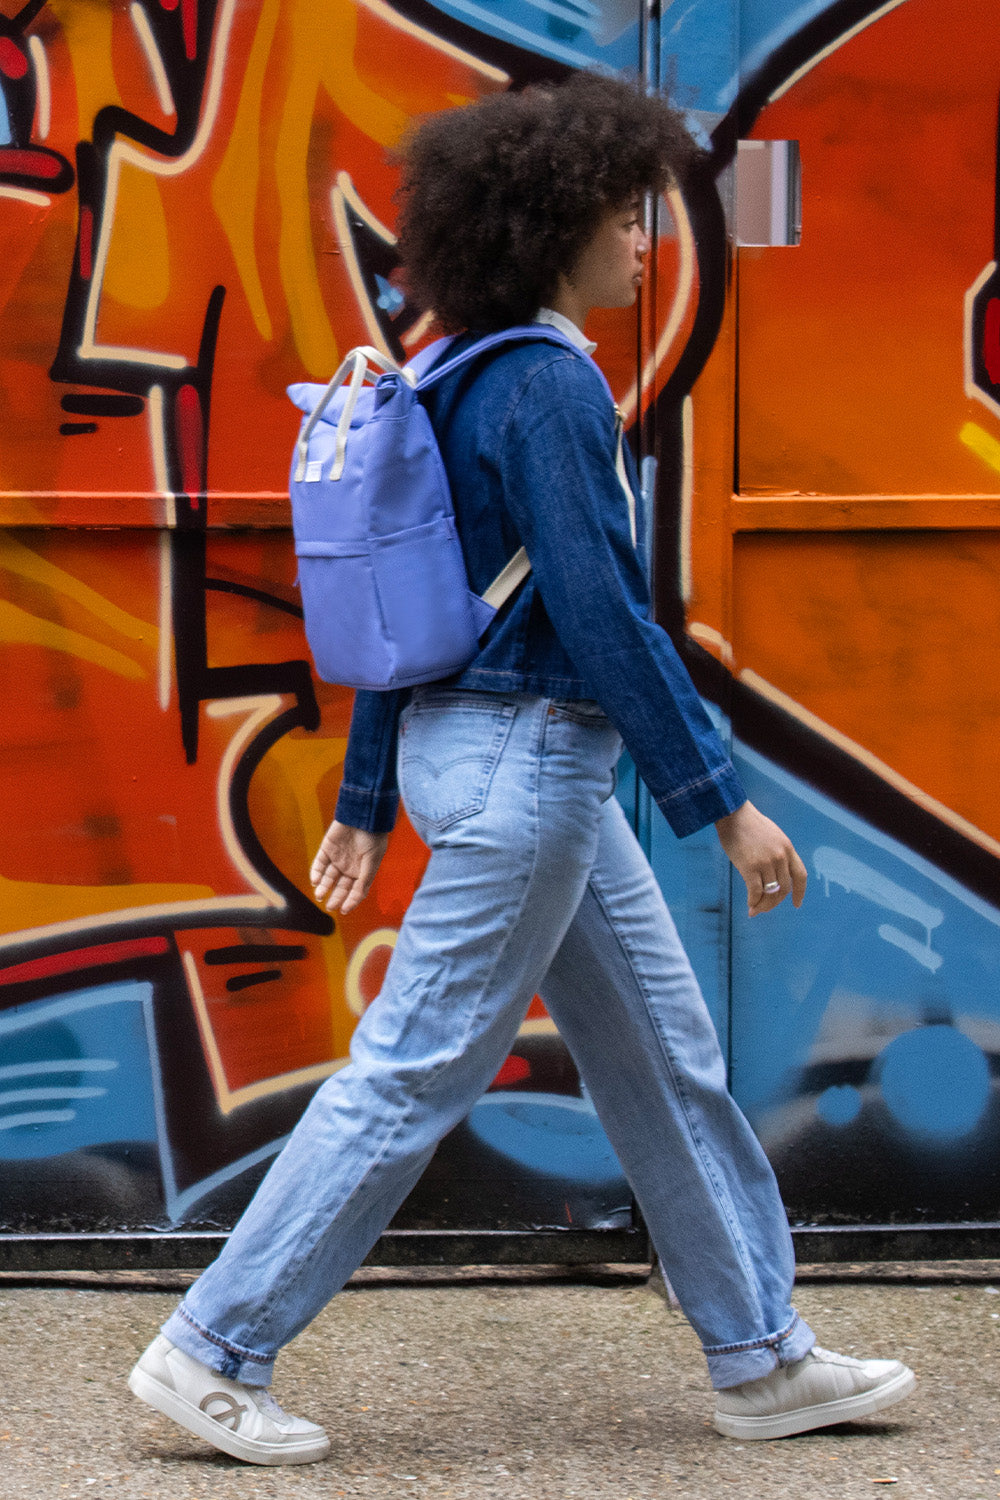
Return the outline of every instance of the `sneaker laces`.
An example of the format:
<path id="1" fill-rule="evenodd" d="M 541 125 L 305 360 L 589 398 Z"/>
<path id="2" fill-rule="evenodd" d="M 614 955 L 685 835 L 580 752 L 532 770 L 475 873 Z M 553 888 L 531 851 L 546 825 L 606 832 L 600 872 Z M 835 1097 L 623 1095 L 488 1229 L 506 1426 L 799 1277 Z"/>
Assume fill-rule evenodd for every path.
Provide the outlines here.
<path id="1" fill-rule="evenodd" d="M 260 1387 L 255 1390 L 254 1395 L 257 1406 L 267 1415 L 278 1422 L 286 1423 L 291 1420 L 272 1393 L 270 1388 Z"/>
<path id="2" fill-rule="evenodd" d="M 853 1357 L 845 1355 L 814 1345 L 809 1352 L 816 1360 L 820 1362 L 852 1368 L 858 1367 L 863 1362 Z"/>

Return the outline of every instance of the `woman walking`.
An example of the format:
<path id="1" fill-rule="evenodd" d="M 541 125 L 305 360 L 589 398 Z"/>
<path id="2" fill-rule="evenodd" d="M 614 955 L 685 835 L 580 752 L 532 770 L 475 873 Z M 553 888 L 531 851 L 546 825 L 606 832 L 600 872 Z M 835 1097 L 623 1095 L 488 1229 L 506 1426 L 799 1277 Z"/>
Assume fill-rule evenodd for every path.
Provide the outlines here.
<path id="1" fill-rule="evenodd" d="M 787 837 L 751 803 L 667 635 L 650 619 L 632 458 L 619 450 L 615 413 L 584 330 L 590 309 L 633 304 L 648 249 L 641 204 L 682 174 L 694 149 L 676 112 L 622 81 L 581 74 L 565 86 L 507 94 L 427 120 L 405 147 L 400 246 L 411 294 L 459 338 L 449 357 L 483 334 L 536 320 L 556 339 L 503 345 L 442 379 L 425 397 L 451 483 L 471 587 L 481 592 L 523 545 L 532 573 L 496 617 L 468 668 L 449 680 L 405 693 L 357 694 L 337 811 L 312 868 L 317 900 L 345 913 L 365 897 L 383 855 L 399 799 L 432 855 L 405 920 L 380 994 L 356 1027 L 349 1064 L 320 1088 L 217 1261 L 199 1279 L 131 1374 L 134 1392 L 222 1450 L 258 1464 L 309 1462 L 329 1451 L 322 1428 L 286 1415 L 268 1391 L 275 1357 L 353 1273 L 417 1180 L 442 1136 L 464 1117 L 504 1062 L 536 990 L 558 1025 L 632 1186 L 665 1271 L 701 1341 L 717 1396 L 716 1428 L 739 1439 L 776 1437 L 868 1414 L 904 1397 L 915 1380 L 897 1361 L 858 1361 L 821 1351 L 790 1303 L 794 1267 L 788 1225 L 769 1163 L 726 1088 L 723 1060 L 702 997 L 652 873 L 614 797 L 614 768 L 624 742 L 676 835 L 712 825 L 746 885 L 751 916 L 803 898 L 807 873 Z"/>

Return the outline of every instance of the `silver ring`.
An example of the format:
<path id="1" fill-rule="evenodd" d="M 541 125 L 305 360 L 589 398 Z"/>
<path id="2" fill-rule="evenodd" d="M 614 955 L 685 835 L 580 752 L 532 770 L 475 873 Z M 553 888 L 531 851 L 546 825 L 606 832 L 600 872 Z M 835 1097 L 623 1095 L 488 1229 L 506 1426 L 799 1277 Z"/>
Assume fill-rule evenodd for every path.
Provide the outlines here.
<path id="1" fill-rule="evenodd" d="M 775 881 L 764 884 L 763 889 L 764 893 L 769 894 L 773 894 L 779 892 L 781 888 L 780 883 Z"/>

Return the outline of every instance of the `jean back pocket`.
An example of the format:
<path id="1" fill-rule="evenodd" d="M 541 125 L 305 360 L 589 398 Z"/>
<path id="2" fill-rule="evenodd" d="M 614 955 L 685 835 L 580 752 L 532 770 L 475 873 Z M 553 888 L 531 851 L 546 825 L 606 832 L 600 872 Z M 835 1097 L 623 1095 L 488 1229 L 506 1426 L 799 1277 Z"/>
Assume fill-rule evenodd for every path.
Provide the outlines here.
<path id="1" fill-rule="evenodd" d="M 516 713 L 516 705 L 491 695 L 467 693 L 436 693 L 420 697 L 406 708 L 402 717 L 399 747 L 399 782 L 404 805 L 415 826 L 439 831 L 482 810 Z"/>

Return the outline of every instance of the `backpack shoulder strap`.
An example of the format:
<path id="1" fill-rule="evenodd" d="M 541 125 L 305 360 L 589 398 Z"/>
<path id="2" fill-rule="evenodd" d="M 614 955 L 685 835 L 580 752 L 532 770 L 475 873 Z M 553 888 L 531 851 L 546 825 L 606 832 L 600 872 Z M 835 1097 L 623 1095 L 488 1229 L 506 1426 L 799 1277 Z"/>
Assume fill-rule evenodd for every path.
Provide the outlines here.
<path id="1" fill-rule="evenodd" d="M 533 323 L 529 325 L 516 325 L 478 340 L 459 354 L 435 367 L 435 361 L 445 354 L 454 339 L 439 339 L 422 351 L 406 366 L 410 376 L 416 375 L 416 391 L 421 392 L 485 353 L 508 344 L 541 341 L 560 345 L 588 362 L 598 374 L 615 411 L 616 423 L 616 468 L 630 502 L 630 516 L 633 541 L 635 537 L 634 501 L 627 483 L 621 449 L 622 439 L 622 423 L 608 382 L 595 361 L 561 332 L 550 325 Z M 526 549 L 522 547 L 483 593 L 483 600 L 495 610 L 501 607 L 532 570 Z"/>
<path id="2" fill-rule="evenodd" d="M 403 368 L 407 377 L 416 387 L 435 363 L 455 341 L 455 336 L 446 336 L 437 339 L 418 352 Z"/>
<path id="3" fill-rule="evenodd" d="M 509 344 L 540 341 L 557 344 L 588 362 L 599 376 L 612 402 L 613 397 L 603 373 L 592 359 L 565 335 L 550 325 L 534 323 L 512 326 L 478 340 L 460 353 L 431 369 L 431 364 L 442 355 L 453 340 L 438 340 L 410 362 L 409 368 L 417 374 L 417 390 L 423 391 L 468 363 L 493 349 Z M 432 356 L 426 362 L 418 364 L 427 355 Z"/>

